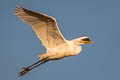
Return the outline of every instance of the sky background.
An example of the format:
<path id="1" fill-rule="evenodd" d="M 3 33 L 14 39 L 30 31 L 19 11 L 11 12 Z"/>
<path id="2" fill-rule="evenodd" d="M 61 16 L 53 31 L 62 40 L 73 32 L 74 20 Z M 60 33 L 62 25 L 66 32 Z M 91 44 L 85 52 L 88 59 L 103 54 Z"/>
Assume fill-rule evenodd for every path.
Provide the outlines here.
<path id="1" fill-rule="evenodd" d="M 0 0 L 0 80 L 75 80 L 120 80 L 120 41 L 120 0 Z M 83 36 L 89 36 L 94 43 L 94 44 L 87 45 L 83 45 L 81 54 L 77 56 L 69 57 L 62 59 L 58 61 L 52 61 L 44 64 L 38 67 L 22 77 L 18 77 L 18 72 L 20 72 L 22 67 L 27 66 L 33 63 L 39 59 L 37 55 L 45 52 L 45 49 L 40 42 L 32 28 L 22 22 L 17 16 L 13 14 L 13 10 L 15 9 L 17 3 L 25 8 L 44 13 L 49 14 L 47 15 L 53 16 L 57 19 L 59 27 L 62 33 L 66 39 L 71 40 L 71 39 Z"/>

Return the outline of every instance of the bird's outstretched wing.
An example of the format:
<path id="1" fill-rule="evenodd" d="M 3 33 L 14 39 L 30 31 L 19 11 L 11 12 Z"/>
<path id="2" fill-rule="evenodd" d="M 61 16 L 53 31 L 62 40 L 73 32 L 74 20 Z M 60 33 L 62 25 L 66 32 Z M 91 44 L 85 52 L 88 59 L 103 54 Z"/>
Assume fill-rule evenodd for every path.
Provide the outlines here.
<path id="1" fill-rule="evenodd" d="M 52 48 L 59 45 L 60 44 L 64 43 L 66 42 L 63 36 L 60 31 L 56 22 L 56 19 L 52 17 L 45 14 L 40 13 L 29 10 L 17 5 L 15 10 L 14 13 L 24 22 L 30 25 L 32 28 L 36 33 L 38 37 L 41 41 L 43 45 L 47 48 Z"/>

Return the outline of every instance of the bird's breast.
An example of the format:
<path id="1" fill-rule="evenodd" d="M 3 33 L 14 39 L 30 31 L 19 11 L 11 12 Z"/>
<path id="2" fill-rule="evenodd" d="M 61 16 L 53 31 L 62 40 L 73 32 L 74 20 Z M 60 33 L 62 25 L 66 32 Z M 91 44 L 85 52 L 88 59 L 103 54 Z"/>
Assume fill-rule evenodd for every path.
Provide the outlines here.
<path id="1" fill-rule="evenodd" d="M 74 41 L 68 41 L 68 44 L 66 50 L 66 56 L 73 56 L 78 55 L 81 51 L 81 46 L 76 45 L 72 42 Z"/>
<path id="2" fill-rule="evenodd" d="M 80 46 L 68 45 L 61 45 L 54 48 L 51 48 L 47 50 L 47 53 L 49 57 L 49 59 L 54 60 L 60 59 L 66 57 L 70 56 L 74 56 L 80 53 L 81 49 L 81 47 Z"/>
<path id="3" fill-rule="evenodd" d="M 77 55 L 80 54 L 81 50 L 81 46 L 79 46 L 75 45 L 74 47 L 73 45 L 73 51 L 74 49 L 73 55 Z"/>
<path id="4" fill-rule="evenodd" d="M 73 48 L 69 46 L 63 45 L 59 46 L 55 47 L 57 48 L 52 48 L 47 51 L 48 54 L 50 59 L 54 60 L 63 58 L 67 56 L 70 56 L 73 51 Z"/>

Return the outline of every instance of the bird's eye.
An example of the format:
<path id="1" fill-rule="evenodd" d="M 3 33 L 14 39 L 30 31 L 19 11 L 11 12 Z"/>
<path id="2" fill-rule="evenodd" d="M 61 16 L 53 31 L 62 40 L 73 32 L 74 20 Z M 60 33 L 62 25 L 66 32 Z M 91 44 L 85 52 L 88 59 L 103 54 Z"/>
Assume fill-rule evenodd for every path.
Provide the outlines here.
<path id="1" fill-rule="evenodd" d="M 81 40 L 85 41 L 90 41 L 90 39 L 88 38 L 85 38 Z"/>

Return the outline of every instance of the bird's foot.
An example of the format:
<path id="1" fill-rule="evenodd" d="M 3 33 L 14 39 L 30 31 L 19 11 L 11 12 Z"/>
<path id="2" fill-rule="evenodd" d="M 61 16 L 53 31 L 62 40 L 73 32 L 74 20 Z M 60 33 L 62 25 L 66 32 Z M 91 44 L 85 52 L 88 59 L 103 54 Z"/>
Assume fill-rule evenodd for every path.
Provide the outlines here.
<path id="1" fill-rule="evenodd" d="M 21 72 L 17 74 L 19 74 L 19 76 L 22 76 L 31 70 L 27 67 L 23 67 Z"/>

